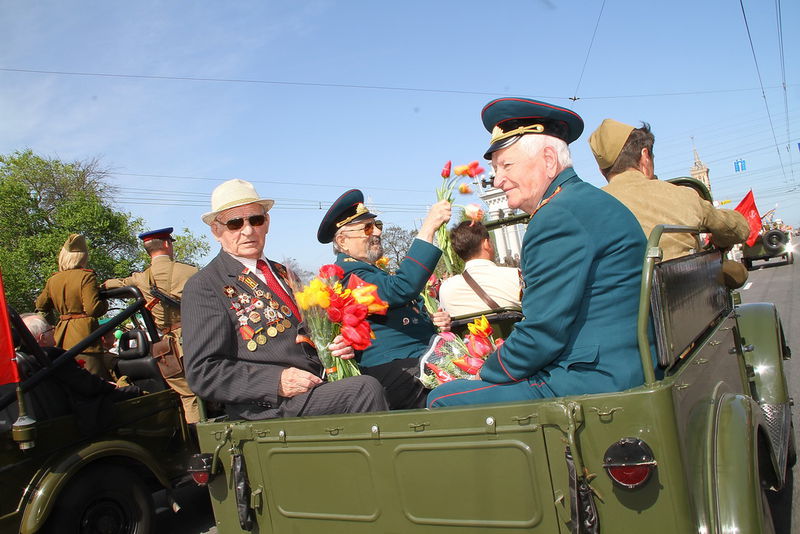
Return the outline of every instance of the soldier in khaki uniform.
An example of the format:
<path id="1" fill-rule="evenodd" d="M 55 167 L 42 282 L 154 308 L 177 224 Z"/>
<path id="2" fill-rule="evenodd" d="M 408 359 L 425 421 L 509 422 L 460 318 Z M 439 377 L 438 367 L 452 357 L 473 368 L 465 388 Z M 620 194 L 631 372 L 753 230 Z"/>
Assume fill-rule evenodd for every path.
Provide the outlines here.
<path id="1" fill-rule="evenodd" d="M 182 348 L 180 302 L 186 281 L 199 270 L 194 266 L 174 261 L 173 239 L 171 235 L 174 228 L 170 227 L 138 234 L 151 258 L 151 266 L 142 272 L 137 272 L 126 278 L 106 280 L 101 286 L 105 288 L 132 286 L 139 288 L 147 301 L 155 322 L 164 337 L 177 353 L 181 366 L 169 368 L 161 363 L 167 359 L 160 359 L 160 368 L 168 385 L 180 395 L 187 423 L 196 423 L 199 419 L 197 397 L 190 389 L 187 383 L 182 364 Z M 153 295 L 153 286 L 161 296 Z"/>
<path id="2" fill-rule="evenodd" d="M 60 270 L 49 278 L 42 292 L 35 302 L 36 311 L 47 313 L 53 310 L 59 315 L 54 334 L 56 346 L 67 351 L 98 328 L 98 318 L 107 311 L 108 305 L 106 301 L 101 299 L 94 271 L 87 268 L 88 260 L 88 248 L 84 237 L 79 234 L 70 234 L 59 254 L 58 263 Z M 86 348 L 76 360 L 84 362 L 84 368 L 106 380 L 110 380 L 109 366 L 104 359 L 104 352 L 100 339 L 96 343 Z"/>
<path id="3" fill-rule="evenodd" d="M 657 224 L 668 224 L 707 228 L 712 233 L 711 240 L 717 247 L 725 249 L 746 240 L 750 232 L 749 225 L 743 215 L 733 210 L 718 209 L 691 189 L 658 180 L 654 174 L 653 152 L 654 136 L 646 123 L 638 128 L 606 118 L 588 140 L 601 172 L 610 183 L 602 189 L 617 198 L 635 215 L 647 237 Z M 661 240 L 664 261 L 702 250 L 696 237 L 688 234 L 665 234 Z M 740 287 L 747 278 L 747 272 L 741 264 L 726 261 L 722 266 L 726 284 L 733 288 Z"/>

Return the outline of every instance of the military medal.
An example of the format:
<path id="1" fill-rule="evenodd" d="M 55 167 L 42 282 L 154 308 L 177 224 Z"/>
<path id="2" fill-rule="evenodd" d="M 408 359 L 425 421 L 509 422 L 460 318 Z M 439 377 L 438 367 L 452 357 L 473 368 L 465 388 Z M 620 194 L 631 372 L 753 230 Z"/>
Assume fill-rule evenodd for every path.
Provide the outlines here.
<path id="1" fill-rule="evenodd" d="M 282 333 L 285 329 L 285 328 L 281 322 L 277 322 L 279 323 L 276 323 L 275 327 L 278 332 L 278 333 Z"/>
<path id="2" fill-rule="evenodd" d="M 250 321 L 254 323 L 257 323 L 261 321 L 261 317 L 260 313 L 256 311 L 252 311 L 248 316 Z"/>
<path id="3" fill-rule="evenodd" d="M 251 300 L 251 296 L 244 293 L 242 293 L 238 295 L 238 299 L 240 303 L 245 304 L 249 304 Z"/>
<path id="4" fill-rule="evenodd" d="M 268 320 L 273 321 L 277 318 L 277 313 L 274 309 L 268 308 L 270 309 L 265 310 L 265 314 L 268 319 Z"/>
<path id="5" fill-rule="evenodd" d="M 267 335 L 271 337 L 276 337 L 278 333 L 277 329 L 273 326 L 270 326 L 267 330 Z"/>
<path id="6" fill-rule="evenodd" d="M 259 299 L 255 301 L 253 305 L 254 305 L 256 309 L 263 309 L 265 305 L 263 301 Z"/>
<path id="7" fill-rule="evenodd" d="M 256 289 L 258 285 L 258 282 L 250 276 L 241 275 L 237 278 L 246 285 L 252 290 Z"/>
<path id="8" fill-rule="evenodd" d="M 239 330 L 241 335 L 244 340 L 248 340 L 252 338 L 254 334 L 254 330 L 248 325 L 246 324 L 241 326 Z"/>
<path id="9" fill-rule="evenodd" d="M 252 339 L 248 341 L 247 345 L 247 349 L 252 352 L 256 350 L 258 346 L 257 342 L 254 340 Z"/>
<path id="10" fill-rule="evenodd" d="M 257 288 L 254 290 L 254 294 L 258 297 L 263 297 L 264 295 L 264 291 L 262 290 L 263 289 Z"/>
<path id="11" fill-rule="evenodd" d="M 277 301 L 271 300 L 269 304 L 274 309 L 278 309 L 279 307 L 279 305 Z"/>
<path id="12" fill-rule="evenodd" d="M 248 319 L 246 316 L 242 315 L 241 314 L 238 318 L 238 322 L 239 322 L 241 326 L 243 326 L 247 325 Z"/>
<path id="13" fill-rule="evenodd" d="M 235 288 L 232 286 L 224 286 L 223 291 L 225 295 L 229 298 L 233 298 L 235 294 Z"/>
<path id="14" fill-rule="evenodd" d="M 268 338 L 263 333 L 258 335 L 255 338 L 256 342 L 260 345 L 264 345 L 267 341 Z"/>
<path id="15" fill-rule="evenodd" d="M 402 320 L 402 324 L 405 326 L 406 326 L 410 323 L 410 319 L 408 317 L 404 317 Z"/>
<path id="16" fill-rule="evenodd" d="M 291 311 L 289 307 L 285 305 L 284 305 L 280 307 L 281 312 L 287 317 L 292 315 Z"/>
<path id="17" fill-rule="evenodd" d="M 287 319 L 283 319 L 282 323 L 284 327 L 285 328 L 287 329 L 291 327 L 291 322 Z"/>

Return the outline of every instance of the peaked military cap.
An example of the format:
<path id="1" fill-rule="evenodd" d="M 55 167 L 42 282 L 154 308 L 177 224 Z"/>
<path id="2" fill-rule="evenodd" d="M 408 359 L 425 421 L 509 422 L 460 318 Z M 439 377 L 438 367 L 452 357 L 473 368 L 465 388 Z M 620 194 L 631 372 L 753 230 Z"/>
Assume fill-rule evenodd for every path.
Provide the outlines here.
<path id="1" fill-rule="evenodd" d="M 481 114 L 484 126 L 492 134 L 489 148 L 484 155 L 484 159 L 491 159 L 491 154 L 495 151 L 509 146 L 516 142 L 521 136 L 531 134 L 539 134 L 552 136 L 563 140 L 568 144 L 579 138 L 583 131 L 584 127 L 583 121 L 579 115 L 568 109 L 555 105 L 531 99 L 518 97 L 506 97 L 493 100 L 484 107 Z"/>
<path id="2" fill-rule="evenodd" d="M 342 194 L 332 205 L 323 218 L 319 227 L 317 236 L 320 243 L 330 243 L 336 233 L 342 226 L 365 219 L 378 217 L 374 214 L 370 213 L 364 204 L 364 197 L 362 192 L 357 189 L 351 189 Z"/>
<path id="3" fill-rule="evenodd" d="M 174 241 L 171 235 L 173 231 L 173 227 L 169 227 L 165 228 L 159 229 L 145 232 L 138 234 L 138 238 L 145 242 L 154 239 L 158 239 Z"/>

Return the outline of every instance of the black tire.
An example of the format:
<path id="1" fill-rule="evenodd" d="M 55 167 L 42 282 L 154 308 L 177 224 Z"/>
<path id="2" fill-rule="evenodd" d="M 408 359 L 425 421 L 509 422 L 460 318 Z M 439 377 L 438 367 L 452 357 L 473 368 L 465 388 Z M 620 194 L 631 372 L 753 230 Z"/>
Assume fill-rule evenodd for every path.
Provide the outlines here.
<path id="1" fill-rule="evenodd" d="M 766 251 L 772 255 L 777 255 L 782 254 L 784 250 L 784 246 L 788 243 L 788 239 L 785 233 L 779 230 L 770 230 L 762 236 L 762 242 Z"/>
<path id="2" fill-rule="evenodd" d="M 154 508 L 152 495 L 140 477 L 132 471 L 115 465 L 97 465 L 87 467 L 76 476 L 61 493 L 53 509 L 43 532 L 53 533 L 98 534 L 150 534 L 153 526 Z"/>

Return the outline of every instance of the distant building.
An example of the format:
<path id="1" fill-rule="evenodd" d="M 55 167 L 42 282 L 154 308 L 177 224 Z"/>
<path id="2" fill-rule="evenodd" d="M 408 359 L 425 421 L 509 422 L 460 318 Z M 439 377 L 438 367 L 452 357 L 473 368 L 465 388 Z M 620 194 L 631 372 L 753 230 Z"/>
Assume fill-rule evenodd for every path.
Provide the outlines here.
<path id="1" fill-rule="evenodd" d="M 709 192 L 711 192 L 711 188 L 709 176 L 709 169 L 700 159 L 697 149 L 693 147 L 694 158 L 694 162 L 690 170 L 691 177 L 701 181 L 705 184 Z"/>
<path id="2" fill-rule="evenodd" d="M 505 226 L 491 231 L 496 252 L 497 262 L 509 265 L 518 265 L 520 257 L 522 240 L 526 227 L 523 223 L 510 226 Z M 488 222 L 522 213 L 520 210 L 513 210 L 509 208 L 506 196 L 503 191 L 492 186 L 493 174 L 476 183 L 479 197 L 488 207 L 486 219 Z"/>

